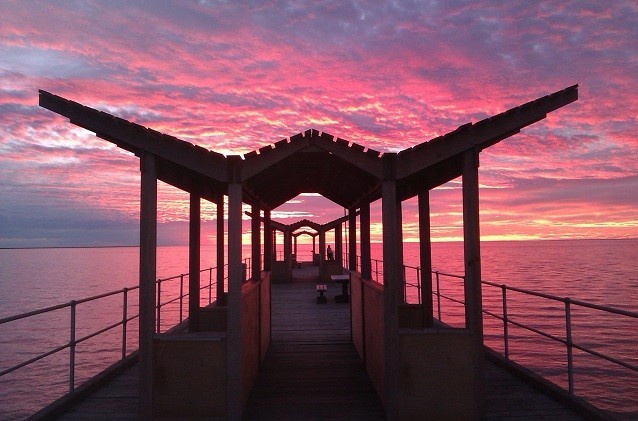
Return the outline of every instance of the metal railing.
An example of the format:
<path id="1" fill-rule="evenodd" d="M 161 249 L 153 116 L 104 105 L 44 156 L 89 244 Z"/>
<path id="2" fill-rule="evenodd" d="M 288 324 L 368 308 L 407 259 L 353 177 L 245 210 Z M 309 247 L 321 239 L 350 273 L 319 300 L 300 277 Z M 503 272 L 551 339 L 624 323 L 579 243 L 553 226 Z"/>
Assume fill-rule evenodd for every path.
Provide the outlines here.
<path id="1" fill-rule="evenodd" d="M 567 391 L 571 396 L 575 396 L 574 379 L 574 350 L 579 350 L 589 355 L 606 361 L 634 372 L 638 372 L 638 365 L 633 364 L 605 354 L 582 344 L 575 342 L 573 336 L 572 313 L 574 306 L 630 318 L 638 320 L 638 313 L 621 309 L 553 295 L 481 280 L 481 284 L 490 287 L 500 289 L 501 315 L 489 310 L 483 309 L 484 314 L 502 321 L 503 355 L 506 359 L 510 359 L 510 344 L 511 336 L 509 330 L 510 326 L 515 326 L 561 344 L 565 347 L 567 371 Z M 508 291 L 515 292 L 563 304 L 564 310 L 563 316 L 565 329 L 564 337 L 547 332 L 513 319 L 508 313 Z M 465 300 L 441 293 L 440 282 L 442 277 L 448 277 L 459 280 L 465 280 L 463 276 L 436 271 L 432 271 L 435 283 L 432 294 L 436 297 L 436 312 L 438 320 L 442 322 L 441 299 L 461 305 L 465 308 Z M 417 292 L 417 302 L 421 304 L 421 272 L 418 267 L 404 266 L 404 280 L 405 296 L 408 297 L 407 289 L 414 288 Z M 412 278 L 406 271 L 413 270 L 415 274 Z"/>
<path id="2" fill-rule="evenodd" d="M 76 349 L 77 345 L 121 326 L 121 360 L 126 359 L 129 335 L 128 324 L 139 317 L 139 314 L 129 314 L 129 292 L 137 290 L 140 286 L 134 286 L 60 304 L 0 319 L 0 325 L 68 308 L 70 313 L 69 332 L 69 341 L 31 358 L 0 371 L 0 378 L 39 361 L 45 358 L 68 349 L 69 355 L 68 393 L 75 391 L 76 363 Z M 121 294 L 122 317 L 119 321 L 110 324 L 83 336 L 77 338 L 77 320 L 76 316 L 78 306 L 94 302 L 103 298 L 115 296 Z M 184 281 L 188 280 L 189 274 L 181 274 L 161 279 L 156 280 L 156 332 L 161 332 L 162 311 L 166 306 L 179 302 L 179 322 L 184 321 L 184 309 L 185 299 L 189 297 L 189 293 L 184 291 Z M 213 290 L 217 284 L 217 280 L 213 281 L 213 272 L 216 271 L 216 266 L 200 270 L 200 278 L 202 273 L 208 273 L 208 283 L 200 287 L 200 291 L 207 290 L 208 304 L 212 303 L 214 295 Z M 162 286 L 171 281 L 179 282 L 178 296 L 162 301 L 163 295 L 167 289 Z M 246 272 L 246 277 L 250 276 L 251 258 L 246 258 L 243 262 Z M 227 270 L 225 270 L 224 284 L 227 284 Z"/>

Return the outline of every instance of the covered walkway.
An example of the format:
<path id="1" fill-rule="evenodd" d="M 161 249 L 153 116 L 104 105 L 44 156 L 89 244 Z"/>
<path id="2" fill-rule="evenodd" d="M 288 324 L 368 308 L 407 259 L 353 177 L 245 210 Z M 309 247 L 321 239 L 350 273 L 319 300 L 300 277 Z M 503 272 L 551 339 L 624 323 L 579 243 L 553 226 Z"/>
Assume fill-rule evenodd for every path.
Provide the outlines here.
<path id="1" fill-rule="evenodd" d="M 40 105 L 70 119 L 71 122 L 132 153 L 141 159 L 138 406 L 140 419 L 192 416 L 241 420 L 261 368 L 267 371 L 266 355 L 277 355 L 278 339 L 294 341 L 295 335 L 337 333 L 350 328 L 352 341 L 389 419 L 435 418 L 485 418 L 487 405 L 483 339 L 479 211 L 479 154 L 578 98 L 578 86 L 574 85 L 397 152 L 380 152 L 313 128 L 245 155 L 223 155 L 40 90 Z M 283 296 L 304 285 L 292 283 L 290 292 L 276 283 L 293 268 L 293 237 L 302 233 L 285 230 L 283 261 L 275 254 L 277 222 L 272 220 L 272 211 L 302 193 L 317 193 L 333 202 L 347 213 L 332 226 L 314 226 L 312 221 L 299 222 L 314 227 L 319 237 L 319 277 L 326 282 L 333 269 L 341 270 L 339 260 L 324 259 L 325 230 L 334 230 L 336 255 L 346 250 L 351 290 L 349 322 L 343 325 L 326 315 L 306 313 L 306 309 L 328 312 L 310 301 L 298 311 L 291 295 L 283 308 L 290 317 L 280 324 L 272 319 L 278 310 L 271 308 L 271 285 Z M 417 198 L 420 272 L 431 273 L 430 190 L 457 178 L 461 180 L 464 263 L 465 326 L 456 330 L 434 326 L 431 282 L 423 282 L 418 306 L 406 303 L 403 259 L 402 202 Z M 156 311 L 158 180 L 189 193 L 189 286 L 188 331 L 178 334 L 158 331 Z M 216 203 L 217 227 L 217 263 L 217 287 L 214 308 L 200 306 L 201 199 Z M 383 249 L 382 283 L 371 278 L 371 204 L 380 200 Z M 251 206 L 251 268 L 243 267 L 243 203 Z M 325 400 L 340 383 L 337 376 L 330 387 L 319 389 Z M 293 365 L 296 353 L 289 353 L 281 367 Z M 343 244 L 343 227 L 347 228 L 347 245 Z M 305 356 L 312 362 L 313 354 Z"/>
<path id="2" fill-rule="evenodd" d="M 244 419 L 249 420 L 376 419 L 384 419 L 385 414 L 350 339 L 349 318 L 349 306 L 329 300 L 327 305 L 316 305 L 313 278 L 298 272 L 305 279 L 300 282 L 273 285 L 272 291 L 273 327 L 271 344 L 244 413 Z M 583 418 L 562 404 L 544 394 L 512 374 L 490 362 L 486 362 L 486 420 L 516 419 L 546 419 L 579 420 Z M 135 365 L 76 405 L 58 419 L 65 420 L 138 420 L 138 371 Z M 329 287 L 329 298 L 338 293 L 339 285 Z"/>

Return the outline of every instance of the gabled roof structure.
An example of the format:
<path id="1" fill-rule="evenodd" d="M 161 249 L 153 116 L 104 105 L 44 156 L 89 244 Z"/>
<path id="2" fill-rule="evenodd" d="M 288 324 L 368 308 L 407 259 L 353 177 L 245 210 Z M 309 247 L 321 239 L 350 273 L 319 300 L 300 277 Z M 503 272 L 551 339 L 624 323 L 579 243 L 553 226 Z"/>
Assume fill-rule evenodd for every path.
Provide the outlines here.
<path id="1" fill-rule="evenodd" d="M 396 180 L 398 194 L 401 200 L 415 196 L 420 191 L 438 186 L 461 175 L 463 151 L 472 148 L 482 150 L 518 132 L 523 128 L 546 117 L 548 113 L 576 100 L 578 86 L 574 85 L 478 122 L 466 124 L 449 133 L 397 153 L 382 153 L 317 130 L 311 129 L 244 155 L 223 155 L 41 90 L 40 105 L 70 119 L 72 123 L 92 131 L 98 136 L 136 154 L 146 151 L 156 155 L 159 179 L 191 193 L 196 185 L 199 196 L 214 201 L 226 193 L 226 183 L 233 181 L 242 182 L 244 201 L 271 210 L 304 192 L 318 193 L 345 208 L 356 208 L 363 202 L 370 202 L 379 198 L 381 181 L 388 178 Z M 394 174 L 389 173 L 384 161 L 394 160 Z"/>
<path id="2" fill-rule="evenodd" d="M 155 404 L 199 391 L 198 403 L 202 405 L 201 417 L 239 420 L 270 341 L 270 283 L 281 279 L 282 268 L 291 268 L 292 231 L 306 226 L 319 231 L 320 276 L 334 269 L 341 273 L 342 224 L 348 223 L 347 257 L 352 298 L 350 302 L 350 328 L 352 340 L 381 399 L 389 419 L 430 418 L 483 419 L 485 412 L 479 206 L 479 153 L 578 98 L 577 84 L 478 122 L 466 124 L 449 133 L 397 153 L 382 153 L 312 129 L 247 154 L 225 156 L 41 90 L 39 104 L 140 157 L 139 397 L 140 419 L 175 415 L 174 407 L 165 412 Z M 155 333 L 156 319 L 157 179 L 190 192 L 189 233 L 189 298 L 188 333 L 179 340 Z M 431 286 L 426 277 L 432 272 L 429 189 L 461 176 L 464 254 L 463 295 L 465 299 L 465 326 L 462 330 L 435 329 Z M 201 198 L 216 202 L 218 215 L 224 214 L 224 196 L 228 196 L 228 230 L 222 218 L 217 219 L 217 262 L 228 262 L 217 266 L 217 314 L 223 315 L 225 329 L 201 337 L 200 276 Z M 405 273 L 403 265 L 402 201 L 418 195 L 419 259 L 425 282 L 421 282 L 419 312 L 414 314 L 405 304 Z M 287 226 L 273 222 L 270 211 L 303 192 L 318 193 L 347 209 L 349 215 L 322 226 L 306 219 Z M 167 349 L 162 341 L 169 340 L 171 349 L 193 351 L 193 338 L 205 345 L 207 362 L 214 351 L 215 366 L 203 373 L 198 362 L 182 361 L 188 371 L 176 365 L 157 363 Z M 370 203 L 381 198 L 383 250 L 382 283 L 372 282 Z M 242 203 L 251 204 L 251 282 L 243 283 L 247 274 L 242 263 Z M 325 230 L 334 229 L 336 261 L 324 262 Z M 275 259 L 273 230 L 284 227 L 284 262 Z M 183 388 L 185 379 L 193 375 L 192 388 Z M 189 395 L 183 414 L 193 409 Z M 178 379 L 169 388 L 164 381 L 168 378 Z M 215 379 L 215 386 L 198 390 Z M 228 257 L 224 257 L 226 230 Z M 263 261 L 261 237 L 263 223 Z"/>

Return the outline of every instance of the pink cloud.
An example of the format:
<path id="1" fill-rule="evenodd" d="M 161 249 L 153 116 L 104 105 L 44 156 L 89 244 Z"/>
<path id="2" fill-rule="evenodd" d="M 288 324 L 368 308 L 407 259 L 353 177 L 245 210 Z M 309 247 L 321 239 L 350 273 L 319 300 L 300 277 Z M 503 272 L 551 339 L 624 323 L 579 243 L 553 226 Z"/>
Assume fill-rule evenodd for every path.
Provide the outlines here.
<path id="1" fill-rule="evenodd" d="M 634 2 L 503 3 L 499 4 L 442 2 L 429 4 L 337 2 L 308 7 L 285 1 L 252 5 L 163 3 L 151 6 L 143 2 L 84 3 L 71 9 L 56 3 L 15 3 L 0 5 L 0 123 L 0 184 L 18 196 L 19 179 L 30 180 L 29 191 L 51 200 L 37 182 L 52 188 L 62 201 L 126 220 L 135 217 L 137 207 L 136 160 L 36 106 L 38 87 L 218 151 L 243 153 L 313 127 L 382 151 L 399 150 L 578 82 L 581 99 L 482 154 L 481 178 L 486 185 L 502 187 L 537 180 L 556 190 L 555 180 L 592 182 L 604 179 L 609 190 L 622 191 L 626 179 L 638 169 L 633 157 L 638 153 L 636 134 L 638 55 L 636 51 L 638 8 Z M 445 234 L 457 229 L 459 203 L 438 192 L 437 217 Z M 162 217 L 167 221 L 181 220 L 186 199 L 167 191 Z M 634 203 L 618 199 L 604 218 L 625 220 Z M 511 193 L 509 189 L 487 189 L 482 194 L 493 215 L 499 208 L 494 199 Z M 592 224 L 587 233 L 616 236 L 618 229 Z M 560 210 L 560 204 L 536 195 L 547 215 Z M 515 207 L 520 219 L 501 206 L 509 221 L 528 221 L 522 205 Z M 572 214 L 585 216 L 588 192 L 579 188 L 581 210 Z M 521 223 L 521 231 L 546 230 L 546 226 Z M 487 225 L 487 235 L 501 232 L 497 225 Z M 285 206 L 291 212 L 303 211 L 301 204 Z M 638 230 L 630 225 L 623 232 L 636 236 Z M 330 215 L 329 205 L 321 205 L 321 214 Z M 30 162 L 32 156 L 44 157 L 40 163 Z M 508 232 L 517 231 L 510 223 Z"/>

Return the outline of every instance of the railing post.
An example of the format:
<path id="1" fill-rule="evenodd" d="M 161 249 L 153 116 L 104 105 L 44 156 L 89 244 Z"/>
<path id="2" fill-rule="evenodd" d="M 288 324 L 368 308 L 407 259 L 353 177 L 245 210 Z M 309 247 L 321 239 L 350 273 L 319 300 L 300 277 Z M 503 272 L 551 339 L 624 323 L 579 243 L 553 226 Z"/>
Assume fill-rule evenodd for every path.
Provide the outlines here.
<path id="1" fill-rule="evenodd" d="M 128 288 L 125 287 L 123 290 L 123 307 L 122 330 L 122 359 L 126 358 L 127 340 L 127 302 Z"/>
<path id="2" fill-rule="evenodd" d="M 568 391 L 570 396 L 574 396 L 574 382 L 573 359 L 573 347 L 571 325 L 571 315 L 570 298 L 564 298 L 565 308 L 566 334 L 567 357 L 568 383 Z"/>
<path id="3" fill-rule="evenodd" d="M 422 304 L 421 295 L 421 284 L 420 269 L 418 266 L 416 269 L 417 290 L 418 300 L 418 304 Z"/>
<path id="4" fill-rule="evenodd" d="M 213 303 L 212 302 L 212 267 L 210 267 L 209 270 L 209 304 Z"/>
<path id="5" fill-rule="evenodd" d="M 506 359 L 509 359 L 508 334 L 508 326 L 507 303 L 507 293 L 506 295 L 507 288 L 505 284 L 501 285 L 502 295 L 502 303 L 503 325 L 504 349 L 504 354 Z"/>
<path id="6" fill-rule="evenodd" d="M 184 274 L 180 274 L 180 286 L 179 305 L 179 316 L 180 324 L 183 320 L 183 284 Z"/>
<path id="7" fill-rule="evenodd" d="M 76 338 L 76 302 L 74 299 L 71 303 L 70 326 L 70 339 L 69 346 L 70 350 L 69 371 L 69 392 L 72 392 L 74 389 L 74 385 L 75 381 L 74 377 L 75 371 L 75 360 Z"/>
<path id="8" fill-rule="evenodd" d="M 161 310 L 160 312 L 161 304 L 161 285 L 162 279 L 158 279 L 157 282 L 157 294 L 156 315 L 156 333 L 160 333 L 161 327 Z"/>
<path id="9" fill-rule="evenodd" d="M 438 318 L 440 322 L 442 322 L 441 313 L 441 306 L 440 289 L 439 282 L 440 278 L 439 273 L 438 271 L 435 272 L 436 278 L 436 288 L 437 302 Z"/>

